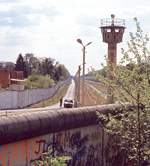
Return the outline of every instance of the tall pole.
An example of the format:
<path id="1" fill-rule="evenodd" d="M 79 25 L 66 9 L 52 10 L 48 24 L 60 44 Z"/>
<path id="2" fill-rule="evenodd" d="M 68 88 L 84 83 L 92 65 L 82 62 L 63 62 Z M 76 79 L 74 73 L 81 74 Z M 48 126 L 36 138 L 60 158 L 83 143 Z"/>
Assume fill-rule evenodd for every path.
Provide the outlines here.
<path id="1" fill-rule="evenodd" d="M 80 76 L 81 68 L 79 64 L 78 71 L 78 102 L 80 105 Z"/>
<path id="2" fill-rule="evenodd" d="M 83 67 L 82 80 L 82 104 L 84 107 L 84 103 L 85 89 L 85 46 L 83 46 Z"/>
<path id="3" fill-rule="evenodd" d="M 84 46 L 81 39 L 77 39 L 77 42 L 81 44 L 82 45 L 83 59 L 83 67 L 82 80 L 82 106 L 84 106 L 84 102 L 85 90 L 85 56 L 86 50 L 85 52 L 86 47 L 92 43 L 93 42 L 90 42 L 85 45 Z"/>

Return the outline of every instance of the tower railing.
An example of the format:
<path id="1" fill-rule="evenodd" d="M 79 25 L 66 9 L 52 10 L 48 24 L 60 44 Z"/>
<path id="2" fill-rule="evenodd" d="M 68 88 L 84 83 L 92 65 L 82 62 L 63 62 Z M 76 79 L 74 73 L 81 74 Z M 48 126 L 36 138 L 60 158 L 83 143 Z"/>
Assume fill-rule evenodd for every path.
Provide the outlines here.
<path id="1" fill-rule="evenodd" d="M 124 28 L 125 24 L 125 19 L 121 19 L 117 18 L 118 19 L 114 18 L 115 19 L 109 18 L 104 18 L 106 19 L 101 19 L 101 27 L 110 26 L 123 26 Z"/>

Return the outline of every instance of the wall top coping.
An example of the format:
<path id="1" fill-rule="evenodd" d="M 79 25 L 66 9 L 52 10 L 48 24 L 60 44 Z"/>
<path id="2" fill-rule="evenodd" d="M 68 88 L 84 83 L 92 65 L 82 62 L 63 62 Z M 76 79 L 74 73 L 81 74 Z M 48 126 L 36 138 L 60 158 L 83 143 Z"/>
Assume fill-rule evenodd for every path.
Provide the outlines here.
<path id="1" fill-rule="evenodd" d="M 118 104 L 111 104 L 107 105 L 104 105 L 85 107 L 66 109 L 59 109 L 49 110 L 41 112 L 36 112 L 24 114 L 20 114 L 15 116 L 11 116 L 1 117 L 0 120 L 0 144 L 4 144 L 18 141 L 20 140 L 27 139 L 38 136 L 53 133 L 71 129 L 83 127 L 91 125 L 96 125 L 97 123 L 97 118 L 96 111 L 103 113 L 107 113 L 112 112 L 115 110 L 118 110 L 122 108 L 122 106 Z M 131 109 L 129 105 L 127 109 Z"/>

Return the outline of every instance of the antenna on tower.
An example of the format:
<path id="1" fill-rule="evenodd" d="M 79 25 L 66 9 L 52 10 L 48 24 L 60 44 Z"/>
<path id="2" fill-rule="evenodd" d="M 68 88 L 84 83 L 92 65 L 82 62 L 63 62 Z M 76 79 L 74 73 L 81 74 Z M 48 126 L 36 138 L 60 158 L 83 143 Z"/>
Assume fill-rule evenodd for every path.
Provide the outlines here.
<path id="1" fill-rule="evenodd" d="M 114 22 L 115 16 L 114 14 L 111 14 L 112 24 L 110 25 L 114 26 Z"/>

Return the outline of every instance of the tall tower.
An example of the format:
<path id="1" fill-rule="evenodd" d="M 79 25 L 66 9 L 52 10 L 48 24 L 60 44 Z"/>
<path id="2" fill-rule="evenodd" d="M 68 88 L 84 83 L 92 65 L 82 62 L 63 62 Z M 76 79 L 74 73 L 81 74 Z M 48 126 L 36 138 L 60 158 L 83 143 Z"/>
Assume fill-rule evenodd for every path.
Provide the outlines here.
<path id="1" fill-rule="evenodd" d="M 102 19 L 101 22 L 101 27 L 100 27 L 102 35 L 103 41 L 103 42 L 108 43 L 108 54 L 107 61 L 108 59 L 108 64 L 107 64 L 109 68 L 108 77 L 112 79 L 113 78 L 112 74 L 111 74 L 113 70 L 117 63 L 117 43 L 123 42 L 122 41 L 122 40 L 125 28 L 125 20 L 121 19 L 116 19 L 114 14 L 112 14 L 110 19 Z M 112 103 L 113 101 L 112 96 L 111 99 L 107 99 L 110 100 L 107 102 Z"/>

